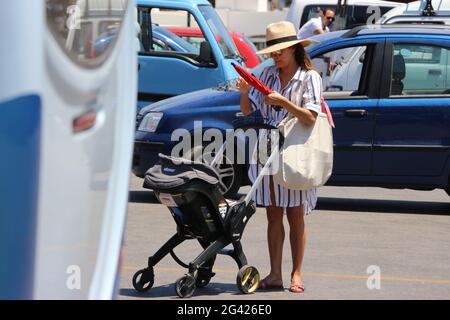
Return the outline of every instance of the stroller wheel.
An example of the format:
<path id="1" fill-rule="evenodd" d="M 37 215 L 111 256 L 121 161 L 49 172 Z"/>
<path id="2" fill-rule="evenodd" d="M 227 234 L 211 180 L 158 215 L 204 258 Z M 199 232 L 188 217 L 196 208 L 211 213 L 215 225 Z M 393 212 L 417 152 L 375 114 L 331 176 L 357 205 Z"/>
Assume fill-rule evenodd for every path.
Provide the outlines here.
<path id="1" fill-rule="evenodd" d="M 196 275 L 196 287 L 198 288 L 202 288 L 208 285 L 211 279 L 215 274 L 210 271 L 210 269 L 199 269 Z"/>
<path id="2" fill-rule="evenodd" d="M 255 267 L 246 265 L 241 268 L 238 273 L 236 282 L 239 289 L 242 293 L 246 294 L 250 294 L 254 292 L 255 292 L 258 287 L 260 276 L 258 271 Z"/>
<path id="3" fill-rule="evenodd" d="M 196 287 L 198 288 L 202 288 L 208 285 L 211 279 L 212 278 L 206 277 L 197 277 L 196 282 Z"/>
<path id="4" fill-rule="evenodd" d="M 188 298 L 192 296 L 196 288 L 196 281 L 195 277 L 190 274 L 186 274 L 186 275 L 180 278 L 176 281 L 175 287 L 177 295 L 181 298 Z"/>
<path id="5" fill-rule="evenodd" d="M 154 283 L 154 274 L 153 267 L 150 268 L 142 269 L 136 272 L 134 275 L 132 280 L 133 286 L 138 292 L 145 292 L 152 288 L 152 287 Z"/>

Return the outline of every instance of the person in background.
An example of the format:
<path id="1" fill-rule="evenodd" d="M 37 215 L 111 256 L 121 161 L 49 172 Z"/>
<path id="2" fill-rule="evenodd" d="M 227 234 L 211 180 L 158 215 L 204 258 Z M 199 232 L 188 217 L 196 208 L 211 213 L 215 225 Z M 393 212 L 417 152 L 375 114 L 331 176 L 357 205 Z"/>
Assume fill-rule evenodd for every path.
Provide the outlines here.
<path id="1" fill-rule="evenodd" d="M 300 39 L 306 39 L 311 37 L 315 35 L 322 34 L 330 31 L 329 27 L 335 20 L 335 11 L 329 8 L 324 10 L 320 9 L 321 11 L 319 17 L 313 18 L 303 25 L 299 31 L 297 37 Z"/>

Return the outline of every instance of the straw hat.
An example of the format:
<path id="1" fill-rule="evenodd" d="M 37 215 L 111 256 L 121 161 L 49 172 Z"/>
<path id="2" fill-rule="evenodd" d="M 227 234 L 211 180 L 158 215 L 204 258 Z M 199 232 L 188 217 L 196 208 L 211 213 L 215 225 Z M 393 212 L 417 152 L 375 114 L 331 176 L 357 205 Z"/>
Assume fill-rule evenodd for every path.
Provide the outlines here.
<path id="1" fill-rule="evenodd" d="M 267 48 L 264 49 L 257 52 L 257 54 L 262 55 L 277 51 L 286 48 L 293 46 L 300 43 L 305 47 L 311 44 L 313 41 L 306 39 L 298 39 L 296 29 L 292 23 L 288 21 L 282 21 L 274 23 L 268 25 L 266 29 L 266 40 Z"/>

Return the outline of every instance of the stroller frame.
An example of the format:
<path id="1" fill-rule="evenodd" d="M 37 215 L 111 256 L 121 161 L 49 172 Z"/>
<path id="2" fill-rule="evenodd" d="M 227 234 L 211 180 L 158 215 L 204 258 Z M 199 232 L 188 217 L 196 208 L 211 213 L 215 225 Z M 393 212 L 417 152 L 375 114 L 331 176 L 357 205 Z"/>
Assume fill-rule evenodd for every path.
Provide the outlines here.
<path id="1" fill-rule="evenodd" d="M 182 186 L 155 192 L 159 198 L 161 194 L 171 194 L 177 197 L 177 202 L 182 206 L 185 201 L 193 194 L 199 195 L 212 200 L 216 203 L 221 203 L 222 210 L 215 210 L 220 220 L 221 229 L 222 234 L 215 238 L 209 239 L 206 232 L 199 231 L 193 232 L 191 226 L 187 226 L 181 219 L 182 214 L 177 207 L 168 207 L 177 225 L 177 231 L 170 239 L 165 242 L 155 254 L 149 257 L 147 267 L 136 272 L 133 278 L 133 287 L 140 292 L 146 292 L 154 285 L 154 268 L 168 253 L 181 266 L 188 269 L 187 273 L 176 281 L 176 292 L 179 297 L 186 298 L 192 296 L 196 288 L 207 286 L 214 274 L 212 270 L 217 254 L 227 255 L 234 259 L 239 268 L 236 280 L 237 287 L 244 294 L 253 293 L 258 287 L 260 278 L 258 270 L 254 266 L 249 266 L 241 244 L 241 238 L 246 225 L 257 209 L 252 198 L 265 175 L 269 173 L 270 167 L 278 153 L 279 148 L 277 144 L 246 197 L 233 203 L 229 203 L 224 197 L 219 185 L 209 185 L 207 191 L 203 191 L 207 182 L 202 183 L 202 188 L 197 188 L 202 182 L 191 182 L 189 187 Z M 192 261 L 188 264 L 183 263 L 174 253 L 174 249 L 183 242 L 192 239 L 197 239 L 204 250 Z M 218 152 L 211 164 L 213 166 L 221 161 L 226 146 L 226 142 Z M 173 160 L 185 164 L 194 164 L 195 161 L 177 158 L 172 158 L 159 154 L 163 160 Z M 255 127 L 266 129 L 275 129 L 268 125 L 259 125 Z M 231 244 L 234 249 L 225 249 Z M 204 228 L 212 227 L 207 224 Z M 226 214 L 224 210 L 226 205 Z"/>

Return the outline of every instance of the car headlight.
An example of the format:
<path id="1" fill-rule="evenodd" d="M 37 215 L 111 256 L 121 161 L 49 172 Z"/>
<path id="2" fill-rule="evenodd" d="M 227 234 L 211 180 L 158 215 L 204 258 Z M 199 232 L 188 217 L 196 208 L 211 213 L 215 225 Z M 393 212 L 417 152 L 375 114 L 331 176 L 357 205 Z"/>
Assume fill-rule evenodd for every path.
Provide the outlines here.
<path id="1" fill-rule="evenodd" d="M 141 131 L 150 132 L 152 133 L 156 131 L 159 124 L 163 116 L 163 113 L 159 112 L 150 112 L 145 115 L 140 124 L 138 130 Z"/>

